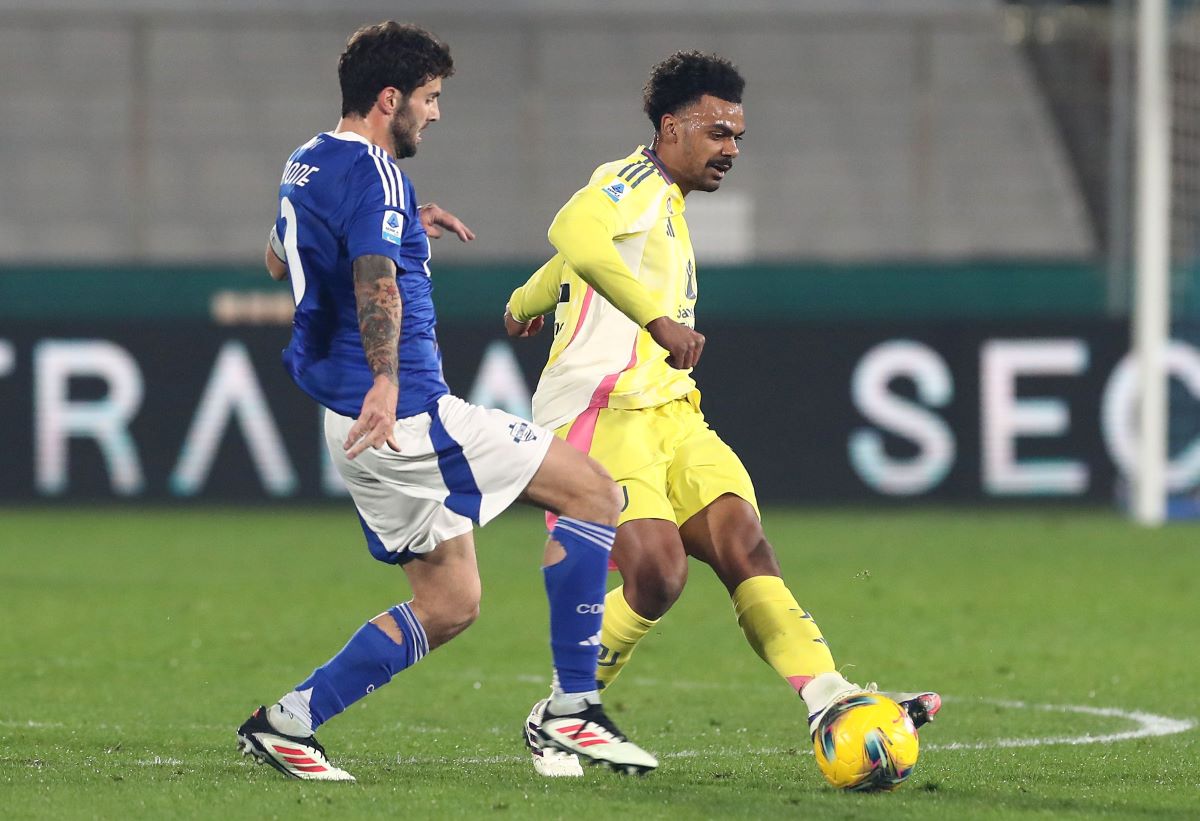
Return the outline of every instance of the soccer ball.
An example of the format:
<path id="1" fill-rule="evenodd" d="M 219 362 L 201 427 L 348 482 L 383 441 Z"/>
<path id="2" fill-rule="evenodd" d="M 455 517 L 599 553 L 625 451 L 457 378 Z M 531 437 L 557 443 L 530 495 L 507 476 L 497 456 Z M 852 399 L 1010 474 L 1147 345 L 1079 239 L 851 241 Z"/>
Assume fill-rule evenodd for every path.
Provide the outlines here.
<path id="1" fill-rule="evenodd" d="M 835 788 L 858 791 L 895 790 L 911 773 L 918 758 L 919 744 L 917 732 L 907 713 L 899 704 L 877 693 L 862 693 L 848 698 L 833 706 L 822 719 L 814 737 L 814 747 L 817 763 L 826 780 Z"/>

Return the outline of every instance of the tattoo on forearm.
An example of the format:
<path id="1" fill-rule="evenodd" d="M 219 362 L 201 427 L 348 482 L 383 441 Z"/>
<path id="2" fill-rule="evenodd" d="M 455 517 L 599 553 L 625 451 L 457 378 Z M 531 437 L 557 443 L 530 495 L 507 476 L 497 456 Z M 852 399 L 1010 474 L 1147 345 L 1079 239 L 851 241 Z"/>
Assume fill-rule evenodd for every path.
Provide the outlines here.
<path id="1" fill-rule="evenodd" d="M 373 375 L 383 375 L 398 385 L 398 348 L 402 311 L 401 299 L 396 281 L 396 269 L 393 261 L 382 255 L 367 255 L 353 260 L 354 287 L 360 333 L 367 361 Z"/>

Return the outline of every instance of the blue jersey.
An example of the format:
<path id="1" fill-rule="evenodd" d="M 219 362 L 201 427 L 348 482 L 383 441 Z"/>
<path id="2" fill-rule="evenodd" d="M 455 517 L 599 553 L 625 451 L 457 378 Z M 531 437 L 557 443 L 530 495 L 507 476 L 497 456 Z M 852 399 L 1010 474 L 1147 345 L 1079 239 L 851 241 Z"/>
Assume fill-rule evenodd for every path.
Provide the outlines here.
<path id="1" fill-rule="evenodd" d="M 440 396 L 448 393 L 435 334 L 436 321 L 429 268 L 430 242 L 420 221 L 413 187 L 387 153 L 355 133 L 321 133 L 293 153 L 286 164 L 280 187 L 280 206 L 275 229 L 284 246 L 296 307 L 291 340 L 283 355 L 284 365 L 296 383 L 318 403 L 344 416 L 357 417 L 373 381 L 360 336 L 351 262 L 364 255 L 381 255 L 395 261 L 403 311 L 399 347 L 398 419 L 428 410 Z"/>

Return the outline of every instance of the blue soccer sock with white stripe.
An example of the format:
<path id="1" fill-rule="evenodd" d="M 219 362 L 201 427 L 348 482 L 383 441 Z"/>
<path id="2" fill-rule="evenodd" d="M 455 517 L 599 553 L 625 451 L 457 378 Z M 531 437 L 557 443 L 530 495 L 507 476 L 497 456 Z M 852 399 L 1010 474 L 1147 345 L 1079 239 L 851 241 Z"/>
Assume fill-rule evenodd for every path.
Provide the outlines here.
<path id="1" fill-rule="evenodd" d="M 359 629 L 336 655 L 312 673 L 310 677 L 281 699 L 278 704 L 284 715 L 297 720 L 297 725 L 290 727 L 276 727 L 282 732 L 293 735 L 307 735 L 350 705 L 390 681 L 393 676 L 416 663 L 428 652 L 428 642 L 423 628 L 407 602 L 388 610 L 404 637 L 403 643 L 397 643 L 376 624 L 369 622 Z M 308 733 L 288 731 L 299 729 L 302 725 L 307 727 Z"/>
<path id="2" fill-rule="evenodd" d="M 566 556 L 556 564 L 543 568 L 546 589 L 549 601 L 551 649 L 557 680 L 550 710 L 562 715 L 567 705 L 596 694 L 596 671 L 609 555 L 617 529 L 612 527 L 560 516 L 550 536 L 564 548 Z M 582 710 L 582 703 L 573 705 Z"/>

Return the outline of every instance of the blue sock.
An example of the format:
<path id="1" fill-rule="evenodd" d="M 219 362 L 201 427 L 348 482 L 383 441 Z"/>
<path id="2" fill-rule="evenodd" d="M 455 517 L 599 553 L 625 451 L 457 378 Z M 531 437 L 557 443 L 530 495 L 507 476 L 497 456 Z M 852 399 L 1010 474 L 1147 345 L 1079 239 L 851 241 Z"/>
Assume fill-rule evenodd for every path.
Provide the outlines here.
<path id="1" fill-rule="evenodd" d="M 404 635 L 404 644 L 398 644 L 375 624 L 369 622 L 359 629 L 335 656 L 315 671 L 280 702 L 301 720 L 308 719 L 313 730 L 346 709 L 351 704 L 387 683 L 394 675 L 418 662 L 428 651 L 428 642 L 423 628 L 408 603 L 389 608 L 389 612 Z"/>
<path id="2" fill-rule="evenodd" d="M 543 569 L 547 594 L 549 600 L 551 651 L 562 693 L 584 693 L 596 690 L 596 671 L 609 555 L 616 530 L 612 527 L 560 516 L 550 535 L 566 550 L 566 557 L 556 564 Z"/>

